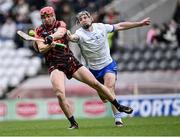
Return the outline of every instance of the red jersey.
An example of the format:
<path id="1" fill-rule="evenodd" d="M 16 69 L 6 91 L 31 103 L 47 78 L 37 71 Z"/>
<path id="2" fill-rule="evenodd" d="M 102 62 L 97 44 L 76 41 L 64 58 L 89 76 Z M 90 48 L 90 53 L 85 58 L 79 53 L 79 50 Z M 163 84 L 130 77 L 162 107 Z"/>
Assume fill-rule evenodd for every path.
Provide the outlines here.
<path id="1" fill-rule="evenodd" d="M 67 37 L 66 35 L 60 39 L 56 40 L 55 42 L 64 44 L 67 46 L 65 47 L 59 47 L 59 46 L 51 48 L 50 50 L 45 53 L 44 52 L 45 59 L 49 69 L 49 72 L 51 72 L 55 69 L 57 69 L 64 72 L 68 78 L 71 78 L 73 73 L 80 67 L 83 65 L 73 56 L 73 54 L 69 48 L 68 43 Z M 36 33 L 37 37 L 42 37 L 40 38 L 46 37 L 44 36 L 46 33 L 46 36 L 55 33 L 58 28 L 61 27 L 66 28 L 66 24 L 62 21 L 55 21 L 54 25 L 50 28 L 48 28 L 43 25 L 39 26 L 41 27 L 36 28 Z"/>

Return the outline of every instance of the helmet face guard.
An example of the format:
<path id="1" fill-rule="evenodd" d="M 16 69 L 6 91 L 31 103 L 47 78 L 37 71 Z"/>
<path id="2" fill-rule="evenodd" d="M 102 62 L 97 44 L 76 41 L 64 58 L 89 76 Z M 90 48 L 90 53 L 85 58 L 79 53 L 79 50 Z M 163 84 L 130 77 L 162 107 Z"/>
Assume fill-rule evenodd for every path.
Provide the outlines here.
<path id="1" fill-rule="evenodd" d="M 53 8 L 48 6 L 43 8 L 40 10 L 41 20 L 42 18 L 42 23 L 47 26 L 51 26 L 53 24 L 51 23 L 46 23 L 48 22 L 44 19 L 47 17 L 53 17 L 53 21 L 54 23 L 56 19 L 55 14 L 55 12 Z"/>

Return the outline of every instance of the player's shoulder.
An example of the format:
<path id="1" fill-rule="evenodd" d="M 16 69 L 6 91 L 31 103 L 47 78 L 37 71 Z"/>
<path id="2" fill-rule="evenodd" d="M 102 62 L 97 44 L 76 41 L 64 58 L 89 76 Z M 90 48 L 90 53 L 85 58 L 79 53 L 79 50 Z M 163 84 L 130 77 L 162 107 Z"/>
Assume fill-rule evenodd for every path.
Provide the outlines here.
<path id="1" fill-rule="evenodd" d="M 92 25 L 98 28 L 104 28 L 105 26 L 105 24 L 103 23 L 93 23 Z"/>
<path id="2" fill-rule="evenodd" d="M 105 24 L 103 23 L 93 23 L 92 25 L 101 30 L 104 30 L 105 28 Z"/>
<path id="3" fill-rule="evenodd" d="M 92 23 L 98 25 L 103 25 L 105 24 L 100 22 L 98 23 Z"/>
<path id="4" fill-rule="evenodd" d="M 56 21 L 56 24 L 57 26 L 66 28 L 67 25 L 66 24 L 64 21 Z"/>
<path id="5" fill-rule="evenodd" d="M 102 23 L 94 23 L 91 25 L 100 26 L 104 26 L 106 24 Z"/>
<path id="6" fill-rule="evenodd" d="M 40 26 L 39 26 L 36 28 L 35 29 L 36 34 L 38 34 L 42 32 L 44 28 L 43 27 L 41 24 Z"/>
<path id="7" fill-rule="evenodd" d="M 79 28 L 74 32 L 80 34 L 81 32 L 82 34 L 83 30 L 81 26 L 80 28 Z"/>
<path id="8" fill-rule="evenodd" d="M 35 30 L 42 30 L 43 29 L 42 24 L 41 25 L 35 28 Z"/>

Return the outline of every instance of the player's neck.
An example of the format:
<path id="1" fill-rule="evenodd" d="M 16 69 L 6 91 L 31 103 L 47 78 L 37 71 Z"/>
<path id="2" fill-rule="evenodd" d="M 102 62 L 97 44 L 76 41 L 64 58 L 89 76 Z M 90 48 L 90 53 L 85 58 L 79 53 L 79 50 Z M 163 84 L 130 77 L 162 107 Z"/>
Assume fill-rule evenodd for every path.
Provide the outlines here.
<path id="1" fill-rule="evenodd" d="M 52 30 L 54 27 L 56 21 L 55 20 L 51 23 L 53 24 L 44 24 L 44 27 L 48 30 Z"/>
<path id="2" fill-rule="evenodd" d="M 87 29 L 84 30 L 91 32 L 93 31 L 93 26 L 92 25 Z"/>

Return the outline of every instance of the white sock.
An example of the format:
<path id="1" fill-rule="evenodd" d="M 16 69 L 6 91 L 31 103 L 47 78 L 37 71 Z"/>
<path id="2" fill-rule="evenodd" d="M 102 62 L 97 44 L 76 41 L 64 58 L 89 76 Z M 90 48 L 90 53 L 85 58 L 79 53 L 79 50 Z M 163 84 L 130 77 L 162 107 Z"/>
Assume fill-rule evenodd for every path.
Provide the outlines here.
<path id="1" fill-rule="evenodd" d="M 115 122 L 120 121 L 118 122 L 122 122 L 121 116 L 122 118 L 121 113 L 116 113 L 114 114 Z"/>

